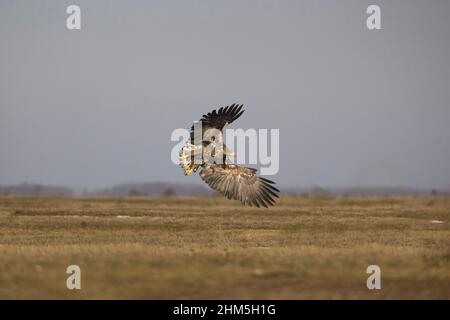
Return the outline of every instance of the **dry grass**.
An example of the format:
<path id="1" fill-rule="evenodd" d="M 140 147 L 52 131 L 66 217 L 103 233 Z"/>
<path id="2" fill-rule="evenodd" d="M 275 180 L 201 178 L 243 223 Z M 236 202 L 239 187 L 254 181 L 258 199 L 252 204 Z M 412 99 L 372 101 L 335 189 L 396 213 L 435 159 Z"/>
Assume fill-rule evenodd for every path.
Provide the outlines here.
<path id="1" fill-rule="evenodd" d="M 283 197 L 278 206 L 268 210 L 241 207 L 238 203 L 219 198 L 162 197 L 150 198 L 30 198 L 0 197 L 0 298 L 132 298 L 143 299 L 177 298 L 291 299 L 306 298 L 345 299 L 402 298 L 450 299 L 450 199 L 445 197 L 352 198 L 317 198 Z M 371 264 L 380 265 L 382 273 L 382 290 L 369 291 L 366 287 L 366 267 Z M 82 272 L 82 290 L 67 290 L 65 268 L 71 264 L 80 265 Z M 444 223 L 431 223 L 434 219 Z"/>

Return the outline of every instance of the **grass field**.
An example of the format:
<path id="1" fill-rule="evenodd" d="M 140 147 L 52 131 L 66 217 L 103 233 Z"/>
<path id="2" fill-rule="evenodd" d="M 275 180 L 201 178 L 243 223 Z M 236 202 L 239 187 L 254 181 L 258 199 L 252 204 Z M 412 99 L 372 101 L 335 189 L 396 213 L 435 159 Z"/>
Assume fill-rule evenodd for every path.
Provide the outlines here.
<path id="1" fill-rule="evenodd" d="M 243 207 L 238 203 L 218 197 L 59 198 L 40 198 L 0 197 L 0 298 L 35 298 L 88 299 L 93 298 L 182 299 L 186 298 L 233 299 L 330 299 L 431 298 L 450 299 L 450 197 L 332 198 L 284 197 L 272 210 Z M 65 269 L 73 263 L 81 267 L 81 290 L 67 290 Z M 368 290 L 366 286 L 366 268 L 373 263 L 381 268 L 381 290 Z"/>

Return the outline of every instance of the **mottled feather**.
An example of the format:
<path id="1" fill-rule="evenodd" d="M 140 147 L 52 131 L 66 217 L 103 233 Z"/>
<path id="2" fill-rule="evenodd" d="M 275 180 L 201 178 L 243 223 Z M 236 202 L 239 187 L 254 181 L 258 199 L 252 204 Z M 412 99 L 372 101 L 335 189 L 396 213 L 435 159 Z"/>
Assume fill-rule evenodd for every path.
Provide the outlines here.
<path id="1" fill-rule="evenodd" d="M 274 198 L 279 198 L 278 194 L 279 190 L 273 186 L 274 182 L 256 175 L 256 169 L 244 167 L 232 164 L 223 165 L 221 164 L 205 164 L 199 174 L 202 179 L 213 189 L 218 191 L 224 195 L 229 199 L 233 199 L 241 201 L 244 205 L 247 204 L 251 206 L 263 207 L 267 207 L 275 203 Z"/>

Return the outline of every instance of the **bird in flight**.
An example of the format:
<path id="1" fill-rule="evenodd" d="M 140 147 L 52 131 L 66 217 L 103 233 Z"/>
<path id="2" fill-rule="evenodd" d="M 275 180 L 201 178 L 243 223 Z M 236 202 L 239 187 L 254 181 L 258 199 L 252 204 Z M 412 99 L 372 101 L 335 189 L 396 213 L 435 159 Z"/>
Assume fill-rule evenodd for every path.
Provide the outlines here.
<path id="1" fill-rule="evenodd" d="M 180 151 L 180 166 L 183 168 L 185 175 L 189 175 L 201 168 L 199 175 L 203 181 L 207 183 L 211 188 L 221 193 L 229 199 L 239 200 L 245 205 L 260 207 L 261 206 L 266 207 L 275 205 L 274 198 L 278 198 L 279 190 L 274 186 L 274 182 L 256 174 L 257 170 L 252 168 L 245 167 L 230 163 L 227 156 L 237 156 L 227 148 L 225 144 L 222 144 L 222 148 L 217 147 L 211 148 L 218 135 L 222 136 L 222 131 L 225 125 L 231 123 L 237 119 L 243 114 L 244 110 L 242 110 L 243 105 L 234 104 L 212 111 L 205 115 L 195 124 L 191 128 L 190 140 Z M 212 149 L 211 154 L 213 158 L 205 156 L 205 152 Z M 196 129 L 198 124 L 201 124 L 201 130 Z M 201 137 L 197 136 L 201 133 Z"/>

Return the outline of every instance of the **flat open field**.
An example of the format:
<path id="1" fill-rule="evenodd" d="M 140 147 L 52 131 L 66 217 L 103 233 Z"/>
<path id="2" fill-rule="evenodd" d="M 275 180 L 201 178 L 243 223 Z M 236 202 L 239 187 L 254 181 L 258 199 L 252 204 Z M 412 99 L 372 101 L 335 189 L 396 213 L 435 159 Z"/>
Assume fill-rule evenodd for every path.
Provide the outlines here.
<path id="1" fill-rule="evenodd" d="M 152 299 L 171 298 L 300 299 L 326 299 L 433 298 L 450 299 L 450 197 L 332 198 L 283 197 L 276 208 L 268 209 L 242 207 L 239 203 L 216 197 L 56 198 L 34 198 L 0 197 L 0 298 L 82 298 L 123 298 Z M 81 267 L 81 290 L 67 290 L 66 285 L 66 267 L 72 263 Z M 366 267 L 373 264 L 381 267 L 381 290 L 368 290 L 366 286 Z"/>

